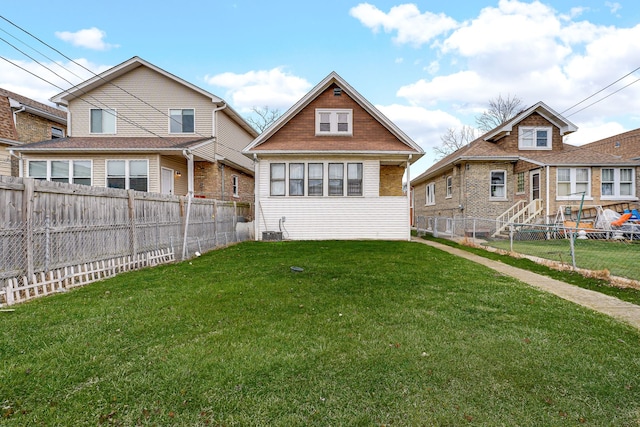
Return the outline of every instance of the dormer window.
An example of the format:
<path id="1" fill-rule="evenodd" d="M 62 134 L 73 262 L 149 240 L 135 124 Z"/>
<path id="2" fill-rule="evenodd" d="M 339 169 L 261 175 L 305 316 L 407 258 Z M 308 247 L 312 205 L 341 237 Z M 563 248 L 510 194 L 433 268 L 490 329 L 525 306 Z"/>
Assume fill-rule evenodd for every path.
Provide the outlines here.
<path id="1" fill-rule="evenodd" d="M 326 135 L 330 135 L 334 136 L 338 135 L 343 136 L 352 136 L 352 119 L 353 111 L 350 109 L 316 109 L 316 136 Z"/>
<path id="2" fill-rule="evenodd" d="M 551 150 L 552 146 L 552 127 L 525 127 L 521 126 L 519 129 L 519 149 L 524 150 Z"/>

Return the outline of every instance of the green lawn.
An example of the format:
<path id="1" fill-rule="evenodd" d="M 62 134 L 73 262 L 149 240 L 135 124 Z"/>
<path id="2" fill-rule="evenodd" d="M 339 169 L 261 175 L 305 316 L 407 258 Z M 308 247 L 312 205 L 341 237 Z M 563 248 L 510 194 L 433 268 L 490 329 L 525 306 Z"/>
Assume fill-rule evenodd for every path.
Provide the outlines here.
<path id="1" fill-rule="evenodd" d="M 577 267 L 592 270 L 609 270 L 611 274 L 636 280 L 640 280 L 640 242 L 629 243 L 624 241 L 612 241 L 592 239 L 586 240 L 575 240 L 575 255 Z M 514 252 L 530 255 L 561 262 L 572 265 L 570 239 L 554 239 L 552 240 L 522 241 L 514 241 L 513 248 Z M 510 250 L 510 242 L 506 241 L 490 241 L 489 245 L 506 250 Z"/>
<path id="2" fill-rule="evenodd" d="M 435 425 L 638 425 L 640 421 L 640 331 L 537 290 L 488 269 L 421 244 L 405 242 L 248 242 L 210 253 L 189 262 L 124 274 L 74 291 L 16 306 L 16 312 L 0 312 L 0 425 L 123 425 L 326 426 L 330 425 L 395 426 Z M 303 267 L 304 272 L 292 272 L 290 266 Z"/>

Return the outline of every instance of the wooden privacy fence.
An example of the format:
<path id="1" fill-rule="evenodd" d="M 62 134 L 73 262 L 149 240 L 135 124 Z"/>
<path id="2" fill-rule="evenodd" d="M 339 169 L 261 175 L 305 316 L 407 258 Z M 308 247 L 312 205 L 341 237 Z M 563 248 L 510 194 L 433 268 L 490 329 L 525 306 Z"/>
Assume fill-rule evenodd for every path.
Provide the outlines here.
<path id="1" fill-rule="evenodd" d="M 183 259 L 228 244 L 253 238 L 251 205 L 207 199 L 189 199 L 184 197 L 78 185 L 0 176 L 0 305 L 14 303 L 109 277 L 120 272 Z"/>

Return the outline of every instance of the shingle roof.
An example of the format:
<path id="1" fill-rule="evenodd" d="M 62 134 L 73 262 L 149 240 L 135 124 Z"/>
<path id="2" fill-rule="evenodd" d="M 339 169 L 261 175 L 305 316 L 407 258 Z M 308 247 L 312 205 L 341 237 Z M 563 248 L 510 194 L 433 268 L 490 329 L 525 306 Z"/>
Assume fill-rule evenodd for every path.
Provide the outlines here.
<path id="1" fill-rule="evenodd" d="M 200 138 L 196 139 L 192 138 L 176 137 L 126 137 L 68 137 L 26 144 L 14 149 L 17 151 L 37 152 L 42 151 L 153 151 L 178 150 L 192 147 L 210 140 L 209 138 Z"/>
<path id="2" fill-rule="evenodd" d="M 66 111 L 42 103 L 18 94 L 7 90 L 0 87 L 0 96 L 10 98 L 16 100 L 22 104 L 47 113 L 54 116 L 66 121 L 67 115 Z"/>

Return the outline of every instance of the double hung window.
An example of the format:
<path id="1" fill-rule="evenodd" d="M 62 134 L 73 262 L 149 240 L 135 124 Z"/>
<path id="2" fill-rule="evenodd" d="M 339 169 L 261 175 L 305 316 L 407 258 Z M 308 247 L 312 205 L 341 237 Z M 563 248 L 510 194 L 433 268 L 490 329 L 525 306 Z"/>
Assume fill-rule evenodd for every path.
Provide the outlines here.
<path id="1" fill-rule="evenodd" d="M 353 117 L 352 119 L 353 111 L 350 109 L 316 109 L 316 135 L 328 135 L 351 136 L 353 131 L 352 127 Z"/>
<path id="2" fill-rule="evenodd" d="M 584 197 L 590 197 L 590 168 L 558 168 L 557 173 L 557 199 L 580 199 L 584 193 Z"/>
<path id="3" fill-rule="evenodd" d="M 148 160 L 107 160 L 107 187 L 111 188 L 128 189 L 139 191 L 148 191 Z"/>
<path id="4" fill-rule="evenodd" d="M 308 163 L 308 196 L 323 196 L 323 181 L 324 165 L 321 163 Z"/>
<path id="5" fill-rule="evenodd" d="M 497 171 L 491 171 L 490 176 L 490 198 L 495 199 L 506 199 L 506 171 L 499 170 Z"/>
<path id="6" fill-rule="evenodd" d="M 601 171 L 601 196 L 604 198 L 618 198 L 635 197 L 634 168 L 603 168 Z"/>
<path id="7" fill-rule="evenodd" d="M 431 183 L 426 186 L 426 205 L 435 205 L 435 183 Z"/>
<path id="8" fill-rule="evenodd" d="M 552 148 L 552 142 L 551 138 L 552 134 L 552 127 L 529 127 L 521 126 L 519 129 L 519 148 L 527 150 L 548 150 Z"/>

